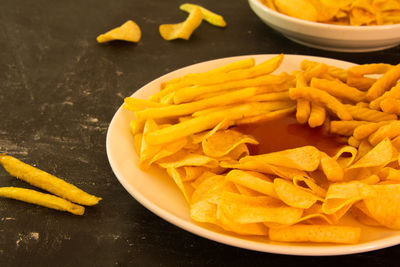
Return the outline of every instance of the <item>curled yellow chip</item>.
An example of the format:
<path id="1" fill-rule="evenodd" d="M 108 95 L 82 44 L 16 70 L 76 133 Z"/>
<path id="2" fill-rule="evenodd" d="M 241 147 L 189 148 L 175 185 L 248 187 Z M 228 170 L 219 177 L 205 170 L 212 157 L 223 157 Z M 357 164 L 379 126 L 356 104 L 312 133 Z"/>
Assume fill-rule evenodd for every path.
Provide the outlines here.
<path id="1" fill-rule="evenodd" d="M 202 13 L 204 21 L 205 20 L 209 23 L 215 26 L 222 27 L 226 27 L 227 24 L 222 16 L 215 13 L 205 8 L 198 5 L 187 3 L 180 5 L 180 9 L 189 13 L 193 11 L 196 7 L 200 8 L 200 9 Z"/>
<path id="2" fill-rule="evenodd" d="M 105 33 L 100 35 L 96 39 L 98 43 L 103 43 L 115 40 L 120 40 L 132 42 L 139 42 L 141 38 L 141 32 L 140 28 L 134 21 L 130 20 L 129 20 L 124 23 L 124 24 Z"/>
<path id="3" fill-rule="evenodd" d="M 168 40 L 179 39 L 183 39 L 188 40 L 195 29 L 201 24 L 203 17 L 200 7 L 195 7 L 190 11 L 189 15 L 185 21 L 180 23 L 174 24 L 163 24 L 159 26 L 159 31 L 163 39 Z"/>

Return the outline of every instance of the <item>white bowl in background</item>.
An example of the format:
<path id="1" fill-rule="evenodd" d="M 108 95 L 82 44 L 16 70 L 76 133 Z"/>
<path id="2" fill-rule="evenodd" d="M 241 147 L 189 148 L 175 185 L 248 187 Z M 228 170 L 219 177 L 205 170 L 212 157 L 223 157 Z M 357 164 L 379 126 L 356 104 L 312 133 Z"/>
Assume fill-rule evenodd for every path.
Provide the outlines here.
<path id="1" fill-rule="evenodd" d="M 400 24 L 372 26 L 355 26 L 337 25 L 308 21 L 288 16 L 273 10 L 266 6 L 258 0 L 248 0 L 251 8 L 254 12 L 262 21 L 275 30 L 281 33 L 289 39 L 298 43 L 311 47 L 330 51 L 349 52 L 366 52 L 382 50 L 394 47 L 400 44 Z"/>

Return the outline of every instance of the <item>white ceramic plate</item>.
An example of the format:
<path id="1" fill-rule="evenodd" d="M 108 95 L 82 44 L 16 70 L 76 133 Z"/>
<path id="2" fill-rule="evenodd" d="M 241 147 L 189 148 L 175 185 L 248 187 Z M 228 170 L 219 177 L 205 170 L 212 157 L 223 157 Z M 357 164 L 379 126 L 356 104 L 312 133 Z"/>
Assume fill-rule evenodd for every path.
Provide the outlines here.
<path id="1" fill-rule="evenodd" d="M 347 52 L 367 52 L 387 49 L 396 46 L 400 44 L 400 24 L 371 26 L 351 26 L 337 25 L 307 21 L 292 17 L 286 15 L 267 8 L 260 0 L 248 0 L 250 7 L 259 18 L 266 24 L 277 31 L 280 32 L 289 39 L 298 43 L 315 48 L 332 51 Z"/>
<path id="2" fill-rule="evenodd" d="M 112 120 L 107 133 L 106 145 L 109 162 L 118 180 L 131 195 L 144 206 L 157 215 L 175 225 L 197 235 L 222 243 L 242 248 L 265 252 L 296 255 L 337 255 L 364 252 L 392 246 L 400 243 L 400 232 L 388 230 L 383 228 L 375 228 L 362 226 L 363 230 L 361 242 L 355 245 L 306 244 L 292 244 L 272 242 L 265 238 L 254 238 L 235 235 L 209 226 L 195 223 L 190 219 L 188 207 L 181 193 L 172 180 L 161 170 L 155 168 L 145 173 L 138 168 L 138 158 L 133 147 L 133 138 L 130 133 L 129 124 L 133 116 L 132 112 L 119 108 Z M 132 96 L 145 99 L 159 90 L 161 82 L 189 73 L 201 72 L 249 57 L 254 57 L 258 63 L 275 55 L 250 55 L 236 57 L 224 58 L 205 62 L 189 66 L 172 72 L 152 81 L 135 92 Z M 276 73 L 284 71 L 290 72 L 295 69 L 299 69 L 300 62 L 304 59 L 314 60 L 345 68 L 354 64 L 331 59 L 296 55 L 286 55 L 283 63 Z"/>

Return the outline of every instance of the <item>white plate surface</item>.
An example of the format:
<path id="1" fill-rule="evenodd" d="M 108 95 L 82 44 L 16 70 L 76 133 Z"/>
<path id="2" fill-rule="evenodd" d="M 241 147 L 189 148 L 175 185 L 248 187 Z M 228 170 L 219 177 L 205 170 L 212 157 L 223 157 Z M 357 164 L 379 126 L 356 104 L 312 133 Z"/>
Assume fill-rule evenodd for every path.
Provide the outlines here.
<path id="1" fill-rule="evenodd" d="M 130 133 L 129 124 L 134 117 L 132 112 L 119 108 L 112 120 L 107 133 L 106 146 L 108 158 L 113 171 L 121 184 L 135 199 L 152 212 L 169 222 L 179 227 L 195 234 L 218 242 L 237 247 L 264 252 L 295 255 L 337 255 L 350 254 L 375 250 L 395 245 L 400 243 L 400 232 L 386 229 L 362 226 L 362 238 L 360 244 L 350 245 L 314 244 L 297 243 L 292 244 L 272 242 L 265 238 L 240 236 L 226 232 L 211 226 L 195 223 L 190 219 L 188 207 L 181 193 L 172 180 L 162 171 L 155 168 L 145 172 L 138 168 L 138 158 L 133 147 L 133 138 Z M 257 64 L 275 55 L 247 55 L 213 60 L 189 66 L 169 73 L 149 83 L 138 90 L 131 96 L 145 99 L 159 90 L 161 82 L 190 73 L 201 72 L 249 57 L 255 57 Z M 352 63 L 325 58 L 295 55 L 285 55 L 284 61 L 276 73 L 287 72 L 297 69 L 302 59 L 307 59 L 322 62 L 340 67 L 346 68 L 352 65 Z"/>

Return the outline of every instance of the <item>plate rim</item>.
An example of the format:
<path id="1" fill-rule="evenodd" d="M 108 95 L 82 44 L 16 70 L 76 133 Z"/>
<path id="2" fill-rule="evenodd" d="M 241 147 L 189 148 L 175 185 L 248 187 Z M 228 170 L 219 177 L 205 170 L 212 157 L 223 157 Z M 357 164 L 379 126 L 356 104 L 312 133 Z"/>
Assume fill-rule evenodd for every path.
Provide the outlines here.
<path id="1" fill-rule="evenodd" d="M 136 189 L 131 187 L 116 167 L 116 163 L 111 153 L 112 147 L 112 136 L 115 123 L 123 111 L 122 104 L 115 113 L 108 127 L 106 137 L 106 152 L 109 163 L 112 170 L 117 179 L 128 193 L 136 200 L 147 209 L 164 220 L 188 232 L 213 241 L 227 245 L 254 251 L 287 255 L 310 256 L 324 256 L 347 255 L 372 251 L 394 246 L 400 243 L 400 233 L 396 236 L 392 236 L 372 241 L 357 244 L 347 245 L 317 246 L 318 244 L 311 245 L 313 246 L 293 244 L 288 245 L 280 244 L 262 243 L 213 231 L 202 226 L 192 221 L 187 221 L 155 205 L 140 192 Z M 218 58 L 200 62 L 176 69 L 152 80 L 135 91 L 131 96 L 143 91 L 149 85 L 163 80 L 169 77 L 196 67 L 202 64 L 211 64 L 226 60 L 238 60 L 251 57 L 258 58 L 275 56 L 279 54 L 251 54 L 245 55 Z M 351 62 L 325 57 L 294 54 L 284 54 L 284 60 L 288 57 L 300 57 L 309 59 L 320 60 L 337 61 L 348 64 L 356 64 Z"/>

